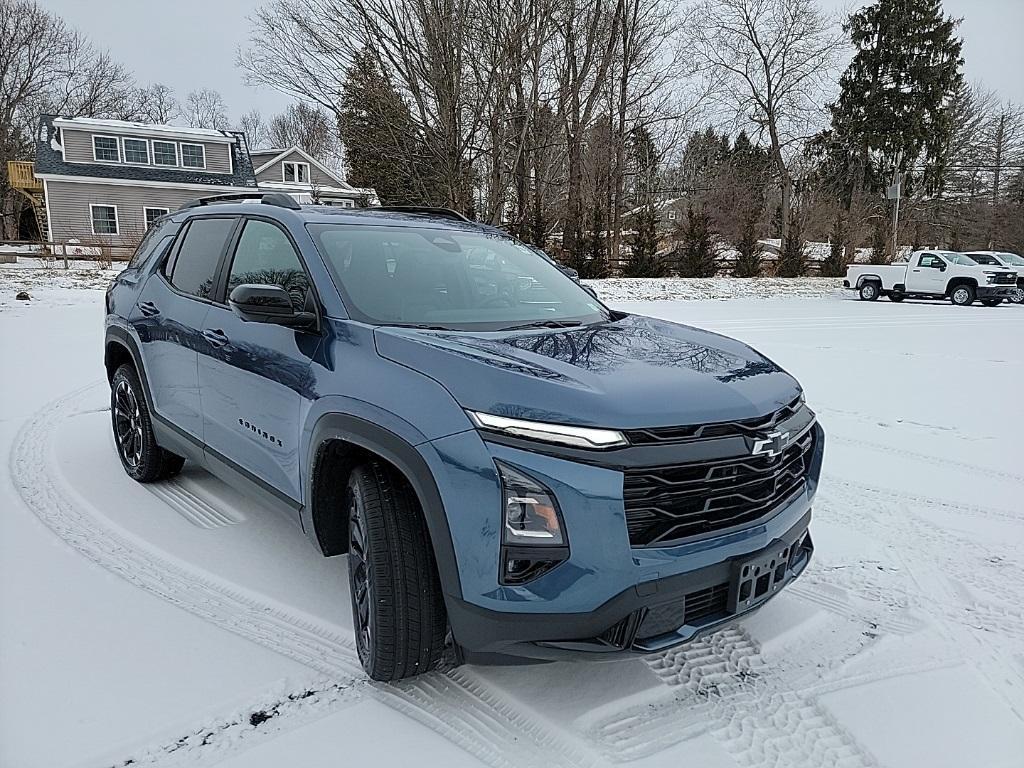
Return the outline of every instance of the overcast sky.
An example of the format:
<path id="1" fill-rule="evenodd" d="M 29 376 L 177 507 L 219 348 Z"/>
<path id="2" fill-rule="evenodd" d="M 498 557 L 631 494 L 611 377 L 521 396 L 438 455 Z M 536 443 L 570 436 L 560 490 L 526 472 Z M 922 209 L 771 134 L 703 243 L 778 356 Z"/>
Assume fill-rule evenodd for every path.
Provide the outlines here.
<path id="1" fill-rule="evenodd" d="M 162 82 L 172 87 L 180 99 L 193 88 L 210 87 L 222 92 L 232 120 L 255 106 L 268 116 L 281 111 L 291 99 L 271 89 L 254 89 L 245 85 L 242 73 L 235 66 L 235 50 L 247 43 L 249 31 L 248 15 L 260 4 L 252 0 L 176 0 L 170 4 L 152 4 L 135 0 L 39 0 L 43 6 L 62 16 L 135 72 L 140 83 Z M 959 32 L 964 38 L 965 73 L 970 81 L 980 80 L 1005 98 L 1024 104 L 1024 0 L 944 0 L 945 12 L 965 18 Z M 825 7 L 838 11 L 850 7 L 850 0 L 820 0 Z"/>

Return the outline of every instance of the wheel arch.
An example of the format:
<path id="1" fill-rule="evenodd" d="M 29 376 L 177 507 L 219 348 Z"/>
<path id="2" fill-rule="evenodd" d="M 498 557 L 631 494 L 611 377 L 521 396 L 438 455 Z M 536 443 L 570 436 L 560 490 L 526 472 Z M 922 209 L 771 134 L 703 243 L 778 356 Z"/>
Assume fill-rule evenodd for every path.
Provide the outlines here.
<path id="1" fill-rule="evenodd" d="M 369 460 L 378 460 L 387 463 L 403 477 L 415 493 L 427 526 L 444 594 L 461 598 L 462 592 L 450 529 L 439 489 L 427 462 L 416 447 L 400 436 L 372 422 L 349 414 L 329 413 L 320 417 L 313 428 L 307 456 L 306 490 L 304 497 L 307 501 L 301 512 L 302 527 L 308 538 L 327 556 L 342 554 L 347 550 L 347 521 L 338 513 L 350 473 L 356 466 Z"/>
<path id="2" fill-rule="evenodd" d="M 870 273 L 866 274 L 859 275 L 856 285 L 857 289 L 861 288 L 866 282 L 877 282 L 881 288 L 882 284 L 882 280 L 880 275 Z"/>
<path id="3" fill-rule="evenodd" d="M 965 285 L 977 289 L 979 285 L 975 277 L 963 276 L 956 276 L 951 278 L 947 283 L 945 293 L 946 296 L 950 296 L 957 286 Z"/>

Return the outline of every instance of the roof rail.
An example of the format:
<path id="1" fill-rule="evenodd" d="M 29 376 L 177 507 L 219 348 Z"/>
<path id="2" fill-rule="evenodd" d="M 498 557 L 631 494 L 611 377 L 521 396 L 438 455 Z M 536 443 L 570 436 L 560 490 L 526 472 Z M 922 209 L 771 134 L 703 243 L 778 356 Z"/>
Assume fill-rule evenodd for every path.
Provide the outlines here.
<path id="1" fill-rule="evenodd" d="M 279 192 L 264 192 L 255 191 L 251 192 L 229 193 L 204 197 L 190 201 L 181 206 L 181 210 L 224 202 L 259 199 L 262 204 L 272 205 L 292 210 L 301 210 L 300 204 L 287 194 Z"/>
<path id="2" fill-rule="evenodd" d="M 431 215 L 461 221 L 469 222 L 471 220 L 461 213 L 450 208 L 413 205 L 391 205 L 387 206 L 375 206 L 370 210 L 403 213 Z"/>

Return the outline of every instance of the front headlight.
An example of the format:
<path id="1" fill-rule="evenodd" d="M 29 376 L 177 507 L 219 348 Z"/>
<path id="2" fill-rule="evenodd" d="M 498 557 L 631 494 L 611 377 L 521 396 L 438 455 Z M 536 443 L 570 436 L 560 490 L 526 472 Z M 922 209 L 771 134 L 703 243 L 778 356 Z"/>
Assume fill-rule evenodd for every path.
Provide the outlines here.
<path id="1" fill-rule="evenodd" d="M 538 482 L 521 472 L 502 462 L 496 462 L 502 484 L 504 509 L 503 514 L 503 540 L 504 544 L 563 546 L 565 542 L 559 513 L 552 493 Z"/>
<path id="2" fill-rule="evenodd" d="M 621 432 L 614 430 L 580 427 L 522 420 L 473 411 L 467 411 L 468 416 L 478 429 L 518 437 L 590 449 L 604 449 L 627 446 L 629 442 Z"/>

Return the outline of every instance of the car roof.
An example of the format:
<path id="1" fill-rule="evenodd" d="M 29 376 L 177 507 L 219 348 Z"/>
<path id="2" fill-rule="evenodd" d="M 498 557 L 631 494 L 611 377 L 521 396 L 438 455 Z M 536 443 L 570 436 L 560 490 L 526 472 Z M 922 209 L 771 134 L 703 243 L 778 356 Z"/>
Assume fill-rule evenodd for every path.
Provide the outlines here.
<path id="1" fill-rule="evenodd" d="M 286 221 L 297 218 L 306 223 L 316 223 L 379 226 L 418 227 L 475 232 L 488 232 L 510 237 L 509 233 L 487 224 L 455 218 L 452 213 L 435 213 L 425 210 L 400 210 L 381 208 L 346 208 L 338 206 L 315 205 L 303 204 L 297 209 L 264 203 L 255 199 L 243 201 L 212 201 L 183 208 L 171 215 L 174 220 L 180 222 L 199 215 L 256 215 Z"/>

